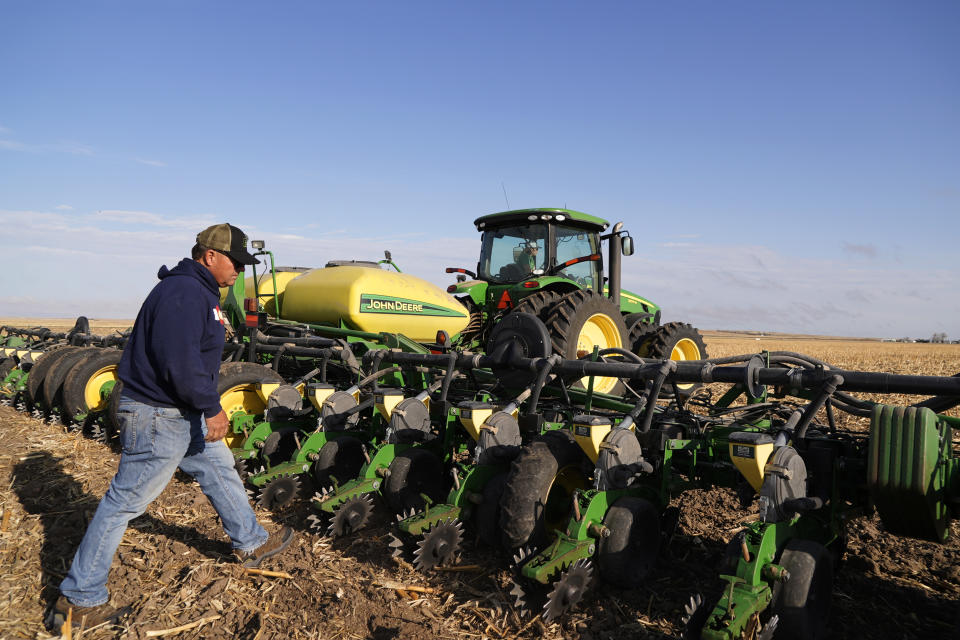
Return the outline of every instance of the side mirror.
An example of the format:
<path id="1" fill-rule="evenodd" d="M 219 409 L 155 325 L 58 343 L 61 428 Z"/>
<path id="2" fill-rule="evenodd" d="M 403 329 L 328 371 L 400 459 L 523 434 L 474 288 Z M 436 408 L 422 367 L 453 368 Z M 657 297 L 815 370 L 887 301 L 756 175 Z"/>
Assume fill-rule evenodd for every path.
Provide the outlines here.
<path id="1" fill-rule="evenodd" d="M 633 241 L 632 237 L 628 235 L 621 238 L 621 251 L 624 256 L 631 256 L 634 252 L 634 248 Z"/>

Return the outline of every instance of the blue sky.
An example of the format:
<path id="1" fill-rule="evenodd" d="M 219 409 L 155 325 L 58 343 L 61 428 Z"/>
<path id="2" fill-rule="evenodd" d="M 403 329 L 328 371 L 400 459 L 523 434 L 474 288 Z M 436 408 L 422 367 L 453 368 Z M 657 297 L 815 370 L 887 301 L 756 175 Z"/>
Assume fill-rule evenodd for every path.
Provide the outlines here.
<path id="1" fill-rule="evenodd" d="M 624 285 L 662 305 L 665 320 L 685 320 L 705 329 L 750 329 L 848 335 L 926 337 L 940 330 L 960 339 L 960 268 L 955 257 L 960 225 L 960 4 L 953 2 L 294 2 L 84 2 L 0 3 L 0 228 L 5 258 L 0 277 L 0 315 L 132 317 L 155 280 L 156 269 L 185 255 L 202 227 L 227 220 L 266 241 L 282 265 L 319 266 L 334 258 L 378 258 L 388 248 L 403 269 L 446 286 L 445 266 L 475 266 L 479 243 L 472 219 L 508 207 L 564 206 L 623 223 L 635 238 L 638 253 L 625 261 Z"/>

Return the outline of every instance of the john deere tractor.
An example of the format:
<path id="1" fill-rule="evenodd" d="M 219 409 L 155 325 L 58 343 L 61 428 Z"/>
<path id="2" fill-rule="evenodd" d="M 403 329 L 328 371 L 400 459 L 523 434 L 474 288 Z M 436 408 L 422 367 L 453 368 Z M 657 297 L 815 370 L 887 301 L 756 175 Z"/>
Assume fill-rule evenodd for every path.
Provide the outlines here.
<path id="1" fill-rule="evenodd" d="M 621 288 L 621 257 L 633 254 L 633 239 L 619 222 L 613 225 L 602 219 L 573 210 L 538 208 L 495 213 L 478 218 L 473 222 L 482 235 L 482 246 L 476 272 L 461 268 L 446 268 L 447 273 L 458 273 L 458 283 L 448 288 L 470 310 L 470 321 L 457 340 L 465 348 L 482 349 L 504 326 L 514 325 L 518 340 L 527 346 L 540 342 L 533 323 L 525 325 L 519 311 L 537 316 L 549 330 L 548 343 L 562 358 L 577 359 L 597 351 L 626 350 L 638 355 L 679 360 L 697 360 L 707 356 L 701 334 L 688 324 L 676 322 L 660 325 L 661 310 L 655 303 Z M 616 379 L 597 378 L 594 382 L 595 391 L 614 393 L 620 390 Z M 607 240 L 607 271 L 605 275 L 600 243 Z"/>

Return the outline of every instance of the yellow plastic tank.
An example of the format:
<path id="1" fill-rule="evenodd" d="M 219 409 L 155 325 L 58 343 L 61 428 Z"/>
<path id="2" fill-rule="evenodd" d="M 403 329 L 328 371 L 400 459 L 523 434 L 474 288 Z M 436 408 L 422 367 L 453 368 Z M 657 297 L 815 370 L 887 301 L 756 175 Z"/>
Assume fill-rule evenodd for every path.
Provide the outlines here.
<path id="1" fill-rule="evenodd" d="M 261 296 L 261 303 L 268 314 L 272 316 L 276 316 L 273 294 L 273 278 L 268 270 L 257 275 L 259 292 Z M 283 299 L 286 286 L 293 279 L 309 271 L 306 267 L 276 267 L 276 280 L 278 292 L 281 302 L 281 309 L 283 309 Z M 252 275 L 245 278 L 245 296 L 251 298 L 255 296 L 254 279 Z M 220 304 L 224 304 L 228 289 L 220 288 Z"/>
<path id="2" fill-rule="evenodd" d="M 311 270 L 286 283 L 282 307 L 282 318 L 302 322 L 338 325 L 342 321 L 348 328 L 375 333 L 384 332 L 401 333 L 412 339 L 423 342 L 434 342 L 438 330 L 445 330 L 451 337 L 465 328 L 469 320 L 467 310 L 455 298 L 431 283 L 415 276 L 371 267 L 343 265 Z"/>

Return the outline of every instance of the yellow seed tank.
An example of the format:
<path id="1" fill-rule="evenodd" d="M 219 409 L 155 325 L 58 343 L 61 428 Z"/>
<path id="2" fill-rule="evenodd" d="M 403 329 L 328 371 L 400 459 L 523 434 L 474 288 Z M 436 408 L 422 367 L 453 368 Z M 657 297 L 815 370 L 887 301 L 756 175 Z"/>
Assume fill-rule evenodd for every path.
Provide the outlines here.
<path id="1" fill-rule="evenodd" d="M 439 330 L 444 330 L 452 337 L 466 327 L 469 319 L 466 308 L 453 297 L 432 283 L 412 275 L 363 266 L 341 265 L 311 270 L 286 283 L 282 304 L 282 318 L 301 322 L 339 326 L 341 321 L 348 328 L 375 333 L 383 332 L 400 333 L 420 342 L 433 342 Z"/>

